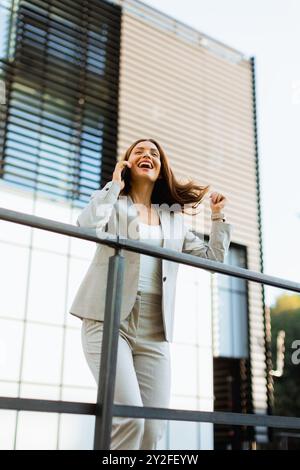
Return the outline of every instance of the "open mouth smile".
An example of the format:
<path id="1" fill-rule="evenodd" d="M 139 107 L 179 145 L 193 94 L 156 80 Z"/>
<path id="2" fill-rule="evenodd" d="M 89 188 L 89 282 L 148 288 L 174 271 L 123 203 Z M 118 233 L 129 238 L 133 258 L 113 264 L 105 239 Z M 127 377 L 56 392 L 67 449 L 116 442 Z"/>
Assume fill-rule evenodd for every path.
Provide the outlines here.
<path id="1" fill-rule="evenodd" d="M 138 167 L 144 169 L 153 169 L 153 167 L 152 163 L 148 160 L 144 160 L 140 162 L 139 161 Z"/>

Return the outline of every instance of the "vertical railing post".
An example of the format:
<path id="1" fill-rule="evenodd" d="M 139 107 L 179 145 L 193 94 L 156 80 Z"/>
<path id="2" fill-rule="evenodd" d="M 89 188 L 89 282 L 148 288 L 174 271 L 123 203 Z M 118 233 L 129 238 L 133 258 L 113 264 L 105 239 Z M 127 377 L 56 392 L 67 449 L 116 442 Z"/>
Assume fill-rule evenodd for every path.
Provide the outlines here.
<path id="1" fill-rule="evenodd" d="M 124 268 L 124 258 L 121 253 L 121 249 L 116 249 L 115 255 L 109 258 L 106 295 L 103 337 L 100 366 L 96 410 L 96 415 L 94 439 L 94 450 L 109 450 L 110 446 L 112 423 L 116 370 L 119 332 Z"/>

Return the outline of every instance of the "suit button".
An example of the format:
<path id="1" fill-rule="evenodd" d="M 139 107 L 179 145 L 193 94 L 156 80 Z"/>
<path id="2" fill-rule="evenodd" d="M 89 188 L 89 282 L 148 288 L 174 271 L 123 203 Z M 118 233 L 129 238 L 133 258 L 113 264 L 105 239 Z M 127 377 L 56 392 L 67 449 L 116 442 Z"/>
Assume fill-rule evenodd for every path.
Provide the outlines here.
<path id="1" fill-rule="evenodd" d="M 166 281 L 166 276 L 164 276 L 163 279 L 163 281 Z"/>
<path id="2" fill-rule="evenodd" d="M 108 189 L 110 188 L 106 188 L 106 191 L 110 190 Z"/>

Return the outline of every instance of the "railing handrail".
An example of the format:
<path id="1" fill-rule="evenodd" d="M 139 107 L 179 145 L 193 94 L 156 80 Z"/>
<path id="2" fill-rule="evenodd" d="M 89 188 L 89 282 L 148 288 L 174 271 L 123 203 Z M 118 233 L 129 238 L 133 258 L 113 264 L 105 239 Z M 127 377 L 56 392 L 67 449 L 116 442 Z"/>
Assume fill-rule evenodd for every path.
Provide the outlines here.
<path id="1" fill-rule="evenodd" d="M 29 214 L 2 208 L 0 208 L 0 219 L 52 232 L 106 245 L 118 249 L 123 249 L 130 251 L 148 255 L 207 270 L 230 275 L 247 280 L 293 291 L 300 293 L 300 283 L 273 276 L 239 267 L 228 265 L 214 260 L 206 259 L 169 249 L 150 245 L 146 243 L 125 238 L 116 237 L 105 232 L 96 234 L 96 229 L 80 227 Z"/>
<path id="2" fill-rule="evenodd" d="M 198 422 L 204 422 L 216 424 L 221 424 L 251 426 L 267 426 L 282 429 L 300 429 L 300 417 L 294 417 L 280 416 L 250 413 L 248 414 L 233 412 L 205 411 L 176 409 L 141 406 L 117 405 L 116 403 L 113 408 L 115 416 L 153 419 Z M 7 397 L 0 397 L 0 409 L 58 413 L 91 415 L 95 415 L 97 405 L 95 403 L 75 402 L 55 400 Z"/>

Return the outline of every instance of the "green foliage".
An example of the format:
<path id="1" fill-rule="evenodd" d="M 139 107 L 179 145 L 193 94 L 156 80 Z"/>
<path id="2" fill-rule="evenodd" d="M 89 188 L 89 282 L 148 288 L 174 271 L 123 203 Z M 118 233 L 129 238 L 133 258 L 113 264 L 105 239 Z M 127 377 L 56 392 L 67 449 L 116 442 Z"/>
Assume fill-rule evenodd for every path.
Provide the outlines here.
<path id="1" fill-rule="evenodd" d="M 295 309 L 300 309 L 300 295 L 296 294 L 284 294 L 277 298 L 274 306 L 272 306 L 271 310 L 273 315 L 284 312 L 289 311 L 291 311 Z"/>
<path id="2" fill-rule="evenodd" d="M 292 363 L 292 355 L 297 350 L 291 347 L 295 340 L 300 340 L 300 308 L 283 310 L 279 312 L 278 306 L 284 306 L 284 301 L 278 303 L 277 308 L 271 308 L 272 348 L 273 366 L 275 370 L 276 366 L 276 356 L 277 352 L 276 343 L 277 335 L 280 330 L 284 330 L 286 335 L 285 338 L 285 359 L 284 372 L 282 377 L 274 377 L 274 408 L 273 413 L 277 415 L 295 416 L 300 417 L 300 364 L 297 365 Z M 299 353 L 297 357 L 299 358 Z"/>

